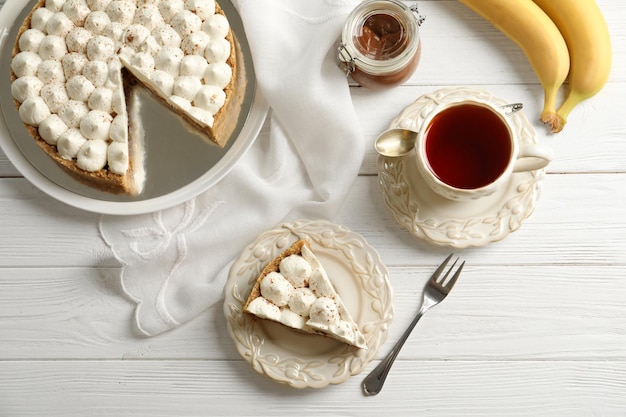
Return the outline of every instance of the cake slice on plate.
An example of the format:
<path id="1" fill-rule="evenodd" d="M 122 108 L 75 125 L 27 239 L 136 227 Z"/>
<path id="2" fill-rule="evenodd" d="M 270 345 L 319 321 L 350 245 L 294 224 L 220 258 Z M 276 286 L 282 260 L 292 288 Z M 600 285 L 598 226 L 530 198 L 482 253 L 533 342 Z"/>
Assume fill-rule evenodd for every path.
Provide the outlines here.
<path id="1" fill-rule="evenodd" d="M 308 333 L 323 335 L 350 345 L 363 349 L 367 348 L 364 336 L 351 316 L 329 278 L 324 268 L 312 251 L 306 240 L 299 240 L 269 263 L 260 274 L 243 308 L 245 312 L 260 318 L 274 321 L 294 329 Z"/>

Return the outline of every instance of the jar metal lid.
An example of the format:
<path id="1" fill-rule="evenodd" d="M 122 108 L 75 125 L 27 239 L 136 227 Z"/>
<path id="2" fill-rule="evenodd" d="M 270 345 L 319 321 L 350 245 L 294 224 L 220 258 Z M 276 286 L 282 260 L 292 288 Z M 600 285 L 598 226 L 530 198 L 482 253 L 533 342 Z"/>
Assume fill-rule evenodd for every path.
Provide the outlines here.
<path id="1" fill-rule="evenodd" d="M 382 75 L 394 73 L 407 65 L 413 58 L 419 47 L 419 27 L 426 18 L 418 12 L 417 5 L 408 6 L 397 0 L 367 0 L 358 5 L 348 16 L 342 31 L 341 40 L 337 53 L 339 63 L 347 75 L 355 71 L 357 67 L 364 72 L 374 75 Z M 392 16 L 406 29 L 407 43 L 403 50 L 396 56 L 384 60 L 374 59 L 363 53 L 354 43 L 355 34 L 362 27 L 365 20 L 376 13 Z"/>

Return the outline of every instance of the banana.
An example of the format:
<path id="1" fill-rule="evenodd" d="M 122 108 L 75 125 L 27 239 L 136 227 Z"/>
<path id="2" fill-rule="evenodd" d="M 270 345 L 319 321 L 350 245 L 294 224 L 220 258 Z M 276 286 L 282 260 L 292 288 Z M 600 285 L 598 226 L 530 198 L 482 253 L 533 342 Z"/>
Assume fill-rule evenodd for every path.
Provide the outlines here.
<path id="1" fill-rule="evenodd" d="M 544 106 L 542 114 L 551 114 L 556 112 L 556 102 L 557 92 L 565 80 L 569 71 L 570 63 L 569 53 L 564 38 L 552 20 L 548 17 L 544 11 L 531 0 L 461 0 L 459 1 L 490 22 L 519 46 L 525 54 L 536 74 L 544 90 Z M 564 3 L 574 0 L 563 0 Z"/>
<path id="2" fill-rule="evenodd" d="M 581 102 L 595 95 L 603 88 L 607 81 L 611 70 L 612 54 L 610 38 L 606 22 L 602 13 L 594 0 L 533 0 L 552 19 L 564 37 L 569 50 L 571 65 L 569 77 L 569 91 L 567 97 L 556 113 L 546 111 L 542 115 L 542 121 L 550 125 L 552 132 L 558 132 L 562 130 L 572 109 Z"/>

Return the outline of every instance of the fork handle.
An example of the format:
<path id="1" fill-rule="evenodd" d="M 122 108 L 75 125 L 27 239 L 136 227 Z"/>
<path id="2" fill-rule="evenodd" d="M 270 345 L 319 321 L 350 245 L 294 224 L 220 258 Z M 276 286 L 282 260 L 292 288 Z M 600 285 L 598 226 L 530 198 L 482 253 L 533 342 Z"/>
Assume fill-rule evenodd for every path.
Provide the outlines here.
<path id="1" fill-rule="evenodd" d="M 363 381 L 362 384 L 362 388 L 365 395 L 370 396 L 376 395 L 381 391 L 388 374 L 398 354 L 417 323 L 427 309 L 427 308 L 422 307 L 413 320 L 389 353 Z"/>

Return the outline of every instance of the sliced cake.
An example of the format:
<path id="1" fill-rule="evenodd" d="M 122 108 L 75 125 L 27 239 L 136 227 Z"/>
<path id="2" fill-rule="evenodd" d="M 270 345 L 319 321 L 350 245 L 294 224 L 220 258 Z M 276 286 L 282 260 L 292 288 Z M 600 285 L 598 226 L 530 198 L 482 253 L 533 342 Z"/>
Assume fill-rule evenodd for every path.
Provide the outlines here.
<path id="1" fill-rule="evenodd" d="M 132 88 L 146 88 L 162 100 L 164 107 L 179 114 L 184 121 L 214 144 L 223 147 L 230 137 L 239 115 L 246 75 L 237 66 L 239 49 L 227 18 L 215 0 L 39 0 L 21 25 L 14 48 L 11 67 L 12 93 L 20 116 L 30 134 L 56 162 L 75 177 L 102 190 L 119 193 L 137 194 L 141 192 L 145 177 L 143 166 L 142 124 L 132 103 Z"/>
<path id="2" fill-rule="evenodd" d="M 311 250 L 307 241 L 299 240 L 268 264 L 259 275 L 243 308 L 245 312 L 260 318 L 274 321 L 294 329 L 313 334 L 320 334 L 359 348 L 367 348 L 364 336 L 349 313 L 322 265 Z"/>

